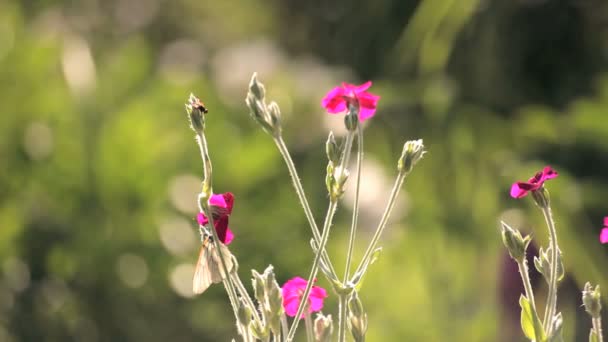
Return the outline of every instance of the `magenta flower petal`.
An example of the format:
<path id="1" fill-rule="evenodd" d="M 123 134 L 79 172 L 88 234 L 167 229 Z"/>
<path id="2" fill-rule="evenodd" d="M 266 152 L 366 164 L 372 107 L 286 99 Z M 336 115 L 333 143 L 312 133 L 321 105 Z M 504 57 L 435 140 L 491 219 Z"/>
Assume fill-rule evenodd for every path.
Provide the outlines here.
<path id="1" fill-rule="evenodd" d="M 604 226 L 607 227 L 608 227 L 608 217 L 604 217 Z"/>
<path id="2" fill-rule="evenodd" d="M 214 227 L 220 241 L 227 245 L 231 243 L 234 238 L 234 234 L 228 227 L 229 216 L 233 210 L 234 197 L 232 193 L 228 192 L 223 194 L 215 194 L 210 197 L 209 201 L 211 214 L 214 220 Z M 207 225 L 209 222 L 208 218 L 201 212 L 197 214 L 197 222 L 201 225 Z"/>
<path id="3" fill-rule="evenodd" d="M 521 198 L 526 196 L 528 192 L 537 190 L 541 188 L 546 180 L 552 179 L 557 177 L 558 173 L 549 166 L 545 166 L 542 171 L 538 172 L 531 178 L 526 182 L 517 182 L 512 185 L 510 192 L 511 196 L 515 198 Z"/>
<path id="4" fill-rule="evenodd" d="M 200 211 L 197 215 L 197 220 L 199 224 L 200 225 L 204 226 L 204 225 L 208 224 L 208 220 L 206 216 L 201 212 Z"/>
<path id="5" fill-rule="evenodd" d="M 344 83 L 343 82 L 341 87 L 337 87 L 330 90 L 322 100 L 321 104 L 329 113 L 334 114 L 341 113 L 346 111 L 349 103 L 352 105 L 354 104 L 359 106 L 359 118 L 361 122 L 371 117 L 375 114 L 377 103 L 380 97 L 376 95 L 366 92 L 371 86 L 373 82 L 369 81 L 363 84 L 359 85 Z"/>
<path id="6" fill-rule="evenodd" d="M 307 281 L 300 277 L 294 277 L 285 283 L 282 288 L 283 300 L 283 304 L 286 314 L 291 317 L 294 317 L 297 313 L 298 306 L 307 285 Z M 310 313 L 318 311 L 323 307 L 323 301 L 327 296 L 326 290 L 317 286 L 313 286 L 309 298 L 309 305 L 308 312 Z M 304 316 L 300 317 L 304 319 Z"/>
<path id="7" fill-rule="evenodd" d="M 606 228 L 603 228 L 600 234 L 599 239 L 602 244 L 604 244 L 608 243 L 608 227 L 604 227 Z"/>

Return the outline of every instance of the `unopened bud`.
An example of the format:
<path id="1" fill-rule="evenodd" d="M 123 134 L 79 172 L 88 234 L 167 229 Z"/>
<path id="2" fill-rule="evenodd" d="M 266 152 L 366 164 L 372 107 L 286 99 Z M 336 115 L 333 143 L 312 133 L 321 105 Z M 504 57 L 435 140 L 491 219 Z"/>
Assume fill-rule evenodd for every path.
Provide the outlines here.
<path id="1" fill-rule="evenodd" d="M 319 313 L 316 318 L 314 322 L 314 328 L 315 342 L 327 342 L 331 341 L 333 330 L 333 323 L 331 315 L 324 316 L 324 315 Z"/>
<path id="2" fill-rule="evenodd" d="M 328 138 L 326 142 L 326 154 L 330 162 L 337 163 L 339 162 L 340 154 L 340 150 L 336 142 L 333 132 L 330 131 Z"/>
<path id="3" fill-rule="evenodd" d="M 249 89 L 250 93 L 254 95 L 257 100 L 263 101 L 265 96 L 265 89 L 264 85 L 257 80 L 257 73 L 254 72 L 250 81 L 249 85 Z"/>
<path id="4" fill-rule="evenodd" d="M 191 127 L 194 131 L 198 133 L 202 133 L 204 129 L 204 114 L 208 112 L 207 108 L 206 108 L 201 100 L 192 94 L 190 94 L 189 98 L 185 106 L 187 112 Z"/>
<path id="5" fill-rule="evenodd" d="M 358 126 L 359 122 L 358 115 L 355 113 L 351 112 L 345 116 L 344 121 L 347 130 L 352 132 L 356 130 Z"/>
<path id="6" fill-rule="evenodd" d="M 270 123 L 271 125 L 275 130 L 280 129 L 280 125 L 281 113 L 280 109 L 277 103 L 273 101 L 268 105 L 268 111 L 270 118 L 271 122 Z"/>
<path id="7" fill-rule="evenodd" d="M 423 156 L 426 152 L 424 148 L 423 140 L 421 139 L 415 140 L 407 141 L 404 145 L 403 149 L 402 154 L 398 162 L 398 168 L 399 172 L 404 173 L 410 173 L 414 166 Z"/>
<path id="8" fill-rule="evenodd" d="M 239 298 L 239 305 L 237 314 L 239 321 L 243 326 L 247 326 L 251 320 L 252 315 L 252 311 L 251 310 L 243 298 Z"/>
<path id="9" fill-rule="evenodd" d="M 249 330 L 254 337 L 258 339 L 263 341 L 267 339 L 269 336 L 269 331 L 267 327 L 262 325 L 262 324 L 264 324 L 257 320 L 252 320 L 248 326 Z"/>
<path id="10" fill-rule="evenodd" d="M 550 284 L 551 261 L 552 259 L 551 246 L 545 252 L 541 246 L 538 256 L 534 258 L 534 264 L 537 271 L 543 275 L 548 284 Z M 557 279 L 558 282 L 562 280 L 565 274 L 562 255 L 561 250 L 558 249 Z"/>
<path id="11" fill-rule="evenodd" d="M 601 296 L 600 287 L 598 284 L 594 289 L 588 281 L 584 287 L 582 294 L 582 299 L 584 307 L 587 312 L 591 317 L 596 318 L 600 317 L 601 307 Z"/>
<path id="12" fill-rule="evenodd" d="M 501 222 L 502 230 L 502 240 L 510 255 L 513 259 L 519 262 L 524 262 L 526 250 L 531 240 L 530 236 L 522 237 L 521 233 L 517 230 L 510 227 L 505 222 Z"/>
<path id="13" fill-rule="evenodd" d="M 329 195 L 332 201 L 336 201 L 341 198 L 344 193 L 344 187 L 347 180 L 349 176 L 349 172 L 345 167 L 338 166 L 334 170 L 331 181 L 330 182 L 331 186 Z M 329 171 L 329 166 L 328 169 Z"/>
<path id="14" fill-rule="evenodd" d="M 263 277 L 257 271 L 253 270 L 252 271 L 252 284 L 254 291 L 254 295 L 257 301 L 262 305 L 265 303 L 265 281 Z"/>
<path id="15" fill-rule="evenodd" d="M 532 196 L 536 204 L 541 208 L 548 208 L 550 204 L 550 198 L 549 193 L 544 186 L 542 186 L 538 189 L 532 191 Z"/>
<path id="16" fill-rule="evenodd" d="M 364 310 L 361 302 L 358 296 L 356 291 L 353 291 L 349 299 L 348 304 L 349 311 L 348 318 L 348 325 L 352 335 L 355 341 L 358 342 L 365 341 L 365 336 L 367 329 L 368 322 L 367 315 Z"/>

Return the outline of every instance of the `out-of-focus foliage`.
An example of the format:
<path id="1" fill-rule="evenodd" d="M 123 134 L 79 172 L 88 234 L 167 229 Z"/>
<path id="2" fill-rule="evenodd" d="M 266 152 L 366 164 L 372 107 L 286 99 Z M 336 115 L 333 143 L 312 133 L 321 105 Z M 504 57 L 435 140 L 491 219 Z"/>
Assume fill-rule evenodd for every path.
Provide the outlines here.
<path id="1" fill-rule="evenodd" d="M 237 199 L 230 225 L 238 236 L 230 248 L 239 259 L 242 278 L 273 263 L 279 281 L 308 273 L 311 260 L 310 233 L 274 144 L 250 119 L 243 102 L 250 73 L 256 71 L 284 112 L 284 132 L 319 222 L 326 204 L 323 145 L 328 130 L 342 131 L 340 117 L 327 117 L 318 103 L 325 92 L 340 81 L 374 80 L 374 92 L 382 96 L 378 113 L 366 128 L 364 181 L 358 257 L 383 208 L 402 144 L 406 139 L 423 138 L 430 152 L 407 179 L 404 194 L 385 237 L 384 252 L 365 281 L 360 295 L 369 313 L 369 341 L 517 341 L 519 280 L 500 243 L 498 219 L 534 234 L 535 242 L 546 244 L 543 219 L 530 200 L 509 199 L 508 186 L 550 163 L 561 175 L 549 185 L 568 276 L 560 291 L 567 341 L 585 340 L 590 324 L 581 307 L 579 290 L 587 279 L 608 289 L 607 252 L 597 239 L 603 216 L 608 214 L 608 119 L 607 31 L 608 7 L 604 1 L 533 0 L 505 1 L 458 0 L 300 1 L 91 0 L 87 1 L 2 1 L 0 10 L 0 341 L 228 341 L 236 332 L 223 287 L 215 285 L 201 297 L 192 297 L 190 283 L 198 247 L 194 218 L 201 174 L 200 158 L 182 106 L 191 90 L 209 106 L 207 133 L 214 166 L 215 191 L 232 191 Z M 343 263 L 352 197 L 346 196 L 330 244 L 330 253 Z M 325 311 L 337 317 L 336 299 L 329 297 Z M 537 279 L 539 303 L 544 300 L 544 285 Z"/>

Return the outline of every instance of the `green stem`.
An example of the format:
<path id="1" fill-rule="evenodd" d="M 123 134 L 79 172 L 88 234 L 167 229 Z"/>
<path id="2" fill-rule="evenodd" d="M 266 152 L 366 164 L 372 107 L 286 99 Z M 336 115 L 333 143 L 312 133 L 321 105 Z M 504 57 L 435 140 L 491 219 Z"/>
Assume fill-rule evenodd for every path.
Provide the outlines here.
<path id="1" fill-rule="evenodd" d="M 525 291 L 526 296 L 529 301 L 534 315 L 538 318 L 538 313 L 536 308 L 535 303 L 534 295 L 529 276 L 529 272 L 527 264 L 527 261 L 524 256 L 521 260 L 517 260 L 519 272 L 521 276 Z M 534 331 L 535 333 L 536 341 L 541 341 L 542 337 L 541 332 L 535 327 Z"/>
<path id="2" fill-rule="evenodd" d="M 555 225 L 550 207 L 546 205 L 542 210 L 550 235 L 551 257 L 551 262 L 550 277 L 547 300 L 543 321 L 543 325 L 547 334 L 550 335 L 551 329 L 551 322 L 554 315 L 555 315 L 557 302 L 557 286 L 558 254 L 559 249 L 558 248 L 557 237 Z"/>
<path id="3" fill-rule="evenodd" d="M 310 342 L 314 342 L 315 340 L 314 335 L 313 324 L 311 316 L 311 314 L 307 312 L 304 317 L 306 330 L 307 341 Z"/>
<path id="4" fill-rule="evenodd" d="M 240 295 L 246 302 L 247 306 L 249 306 L 251 311 L 252 311 L 254 319 L 259 323 L 262 324 L 261 317 L 260 319 L 259 314 L 254 303 L 253 302 L 241 280 L 236 273 L 231 273 L 233 280 L 233 281 L 236 285 L 236 288 Z"/>
<path id="5" fill-rule="evenodd" d="M 320 246 L 321 239 L 321 235 L 315 220 L 297 172 L 297 170 L 286 145 L 281 135 L 274 136 L 274 141 L 285 162 L 292 180 L 293 185 L 301 205 L 303 207 L 305 215 L 311 228 L 315 242 Z M 333 276 L 337 279 L 336 273 L 326 251 L 323 249 L 323 258 L 324 262 L 328 267 Z"/>
<path id="6" fill-rule="evenodd" d="M 601 320 L 601 316 L 597 316 L 599 317 L 592 318 L 593 329 L 594 329 L 598 338 L 598 342 L 603 342 L 602 327 Z"/>
<path id="7" fill-rule="evenodd" d="M 220 242 L 216 232 L 212 216 L 207 203 L 199 203 L 199 209 L 205 214 L 208 219 L 208 225 L 207 230 L 211 232 L 213 238 L 212 241 L 220 258 L 222 268 L 225 276 L 223 279 L 235 316 L 238 322 L 238 297 L 228 269 L 226 265 L 225 258 L 220 247 Z M 202 132 L 197 132 L 197 141 L 200 150 L 203 163 L 204 180 L 203 181 L 209 188 L 205 190 L 211 191 L 212 187 L 211 184 L 212 166 L 207 147 L 207 144 L 205 136 Z"/>
<path id="8" fill-rule="evenodd" d="M 347 296 L 344 294 L 339 294 L 339 306 L 338 311 L 339 309 L 338 322 L 338 342 L 344 342 L 346 338 L 346 324 L 347 316 L 346 318 L 347 312 Z"/>
<path id="9" fill-rule="evenodd" d="M 345 269 L 344 275 L 344 279 L 343 283 L 346 283 L 348 281 L 353 251 L 357 225 L 358 221 L 359 205 L 360 188 L 361 176 L 361 167 L 363 156 L 363 136 L 362 132 L 361 125 L 357 125 L 357 136 L 358 140 L 357 145 L 357 171 L 356 182 L 355 195 L 353 209 L 352 222 L 349 237 Z"/>
<path id="10" fill-rule="evenodd" d="M 322 253 L 327 243 L 333 217 L 337 208 L 337 201 L 331 201 L 329 205 L 323 230 L 323 233 L 321 237 L 321 241 L 314 259 L 312 267 L 304 293 L 302 297 L 293 323 L 287 335 L 286 341 L 292 341 L 296 330 L 302 315 L 310 294 L 318 269 L 319 263 Z"/>
<path id="11" fill-rule="evenodd" d="M 285 314 L 282 314 L 281 317 L 281 332 L 283 337 L 286 337 L 288 334 L 288 323 Z"/>
<path id="12" fill-rule="evenodd" d="M 389 198 L 388 202 L 382 217 L 370 242 L 363 256 L 359 265 L 355 272 L 355 274 L 361 271 L 361 268 L 365 265 L 375 249 L 378 242 L 385 228 L 391 213 L 394 207 L 397 198 L 404 181 L 407 174 L 403 172 L 400 172 L 397 177 Z"/>

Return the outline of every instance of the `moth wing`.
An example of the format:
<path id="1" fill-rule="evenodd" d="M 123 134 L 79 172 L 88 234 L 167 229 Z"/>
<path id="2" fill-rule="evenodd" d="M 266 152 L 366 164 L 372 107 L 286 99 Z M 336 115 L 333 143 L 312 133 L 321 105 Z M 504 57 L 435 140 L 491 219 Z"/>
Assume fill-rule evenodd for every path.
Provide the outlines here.
<path id="1" fill-rule="evenodd" d="M 213 265 L 213 272 L 211 272 L 212 280 L 215 284 L 216 283 L 222 282 L 225 276 L 222 266 L 221 261 L 219 254 L 215 249 L 215 244 L 213 247 L 213 259 L 208 262 Z M 232 254 L 224 244 L 219 243 L 220 249 L 226 263 L 227 272 L 231 272 L 234 266 L 232 258 L 233 258 Z"/>
<path id="2" fill-rule="evenodd" d="M 195 270 L 193 281 L 193 292 L 196 294 L 200 294 L 204 292 L 213 282 L 214 284 L 212 273 L 211 274 L 212 269 L 210 264 L 214 264 L 213 260 L 210 260 L 211 256 L 210 245 L 205 243 L 201 248 Z"/>

